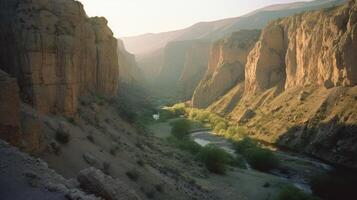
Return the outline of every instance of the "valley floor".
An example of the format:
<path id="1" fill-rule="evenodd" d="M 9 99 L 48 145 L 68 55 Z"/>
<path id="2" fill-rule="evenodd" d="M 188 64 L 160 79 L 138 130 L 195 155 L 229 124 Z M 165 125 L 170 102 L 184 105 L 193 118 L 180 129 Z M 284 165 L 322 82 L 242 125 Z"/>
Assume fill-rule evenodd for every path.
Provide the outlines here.
<path id="1" fill-rule="evenodd" d="M 230 167 L 226 175 L 218 175 L 210 173 L 207 177 L 194 177 L 195 182 L 207 190 L 212 192 L 220 199 L 234 200 L 233 199 L 271 200 L 275 199 L 280 190 L 287 185 L 291 184 L 307 192 L 311 192 L 310 187 L 307 182 L 307 176 L 312 176 L 315 174 L 326 172 L 326 169 L 318 167 L 323 163 L 301 156 L 293 156 L 283 152 L 274 152 L 282 160 L 284 166 L 289 172 L 288 174 L 270 173 L 264 173 L 250 168 L 246 169 L 242 169 L 237 167 Z M 210 131 L 194 131 L 191 135 L 193 140 L 202 145 L 212 144 L 232 154 L 234 154 L 231 144 L 228 140 L 222 137 L 215 135 Z M 171 136 L 171 127 L 170 123 L 181 118 L 175 118 L 162 122 L 162 121 L 150 123 L 149 128 L 150 132 L 156 137 L 166 139 Z"/>

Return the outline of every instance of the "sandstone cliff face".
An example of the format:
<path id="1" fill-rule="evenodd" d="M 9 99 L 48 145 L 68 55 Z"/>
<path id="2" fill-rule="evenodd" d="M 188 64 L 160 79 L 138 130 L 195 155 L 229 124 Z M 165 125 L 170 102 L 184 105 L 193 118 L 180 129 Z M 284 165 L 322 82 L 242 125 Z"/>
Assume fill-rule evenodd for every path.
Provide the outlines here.
<path id="1" fill-rule="evenodd" d="M 184 68 L 178 83 L 180 91 L 182 91 L 182 98 L 185 100 L 191 99 L 194 91 L 200 81 L 203 77 L 207 68 L 209 57 L 210 43 L 206 42 L 198 42 L 192 46 L 186 53 L 185 59 Z"/>
<path id="2" fill-rule="evenodd" d="M 201 108 L 206 108 L 238 83 L 244 81 L 244 72 L 248 54 L 258 39 L 260 32 L 255 30 L 245 30 L 233 34 L 227 38 L 219 41 L 214 44 L 211 50 L 208 67 L 205 76 L 195 91 L 192 101 L 193 106 Z"/>
<path id="3" fill-rule="evenodd" d="M 272 22 L 263 30 L 259 40 L 249 54 L 245 68 L 245 81 L 238 84 L 231 90 L 216 102 L 210 105 L 209 109 L 215 112 L 223 114 L 245 127 L 249 135 L 258 139 L 307 153 L 328 161 L 350 167 L 357 168 L 357 152 L 356 137 L 357 110 L 356 106 L 357 96 L 357 66 L 356 62 L 357 54 L 357 2 L 354 0 L 343 6 L 304 13 Z M 212 56 L 211 60 L 218 62 L 218 56 Z M 202 92 L 202 99 L 210 97 Z M 252 113 L 249 118 L 246 117 L 248 113 Z"/>
<path id="4" fill-rule="evenodd" d="M 71 0 L 28 0 L 24 1 L 16 0 L 3 0 L 0 7 L 0 43 L 1 47 L 0 58 L 0 66 L 3 70 L 18 78 L 22 100 L 32 105 L 42 113 L 60 113 L 69 116 L 76 115 L 79 96 L 89 91 L 96 92 L 106 95 L 114 95 L 117 89 L 118 78 L 119 74 L 117 51 L 117 43 L 104 18 L 88 18 L 79 2 Z"/>
<path id="5" fill-rule="evenodd" d="M 355 2 L 351 1 L 348 5 L 320 11 L 307 12 L 303 14 L 286 18 L 273 22 L 264 29 L 259 41 L 248 57 L 248 62 L 246 66 L 246 93 L 253 93 L 260 92 L 275 86 L 280 86 L 286 89 L 298 86 L 305 86 L 311 84 L 321 85 L 328 88 L 336 86 L 352 86 L 357 84 L 357 66 L 355 60 L 357 53 L 357 13 L 357 7 Z"/>

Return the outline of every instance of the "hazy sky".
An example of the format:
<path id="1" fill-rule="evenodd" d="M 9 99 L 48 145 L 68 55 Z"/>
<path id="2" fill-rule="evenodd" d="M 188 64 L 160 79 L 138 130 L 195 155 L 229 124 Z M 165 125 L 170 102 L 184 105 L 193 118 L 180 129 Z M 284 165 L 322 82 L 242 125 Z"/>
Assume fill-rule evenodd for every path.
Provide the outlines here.
<path id="1" fill-rule="evenodd" d="M 86 11 L 89 16 L 104 16 L 108 19 L 110 27 L 111 27 L 116 37 L 131 36 L 140 34 L 161 32 L 179 29 L 187 27 L 201 21 L 209 21 L 231 17 L 236 17 L 265 6 L 273 4 L 294 2 L 299 0 L 78 0 L 83 3 Z"/>

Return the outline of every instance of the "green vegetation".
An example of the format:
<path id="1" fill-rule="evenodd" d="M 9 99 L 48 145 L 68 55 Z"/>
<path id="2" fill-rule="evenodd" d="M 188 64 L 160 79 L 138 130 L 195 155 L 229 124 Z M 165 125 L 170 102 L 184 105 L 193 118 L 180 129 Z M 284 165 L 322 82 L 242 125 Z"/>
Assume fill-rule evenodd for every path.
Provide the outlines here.
<path id="1" fill-rule="evenodd" d="M 177 138 L 182 139 L 188 135 L 190 130 L 191 130 L 192 125 L 190 121 L 186 119 L 181 119 L 171 122 L 172 130 L 171 128 L 171 133 Z"/>
<path id="2" fill-rule="evenodd" d="M 279 193 L 276 199 L 277 200 L 319 200 L 319 198 L 313 196 L 305 193 L 297 188 L 293 186 L 287 186 L 283 188 L 282 189 Z"/>
<path id="3" fill-rule="evenodd" d="M 202 147 L 191 139 L 186 137 L 187 138 L 179 139 L 173 136 L 167 139 L 169 142 L 175 146 L 180 149 L 188 152 L 194 155 L 195 155 L 200 151 Z"/>
<path id="4" fill-rule="evenodd" d="M 233 159 L 232 156 L 225 151 L 221 149 L 211 145 L 206 145 L 208 146 L 203 147 L 199 153 L 198 152 L 197 159 L 200 161 L 204 163 L 208 170 L 214 173 L 221 174 L 225 174 L 226 170 L 226 166 L 231 163 Z"/>
<path id="5" fill-rule="evenodd" d="M 244 139 L 238 142 L 234 142 L 234 147 L 237 153 L 238 153 L 244 156 L 250 165 L 254 168 L 261 171 L 268 171 L 275 168 L 279 167 L 279 161 L 277 157 L 270 150 L 264 149 L 260 147 L 259 146 L 257 142 L 249 138 L 244 138 Z"/>

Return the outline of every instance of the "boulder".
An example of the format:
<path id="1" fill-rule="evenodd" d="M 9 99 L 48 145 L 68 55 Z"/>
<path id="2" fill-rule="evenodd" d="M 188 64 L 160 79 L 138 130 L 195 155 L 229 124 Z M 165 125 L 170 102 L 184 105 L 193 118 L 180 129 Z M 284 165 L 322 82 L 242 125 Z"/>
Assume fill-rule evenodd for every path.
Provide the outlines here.
<path id="1" fill-rule="evenodd" d="M 114 179 L 110 176 L 106 175 L 101 171 L 92 167 L 82 170 L 78 175 L 77 179 L 79 182 L 82 189 L 87 192 L 103 198 L 107 200 L 136 200 L 141 199 L 137 195 L 134 190 L 130 189 L 130 187 L 124 183 L 116 179 Z"/>

